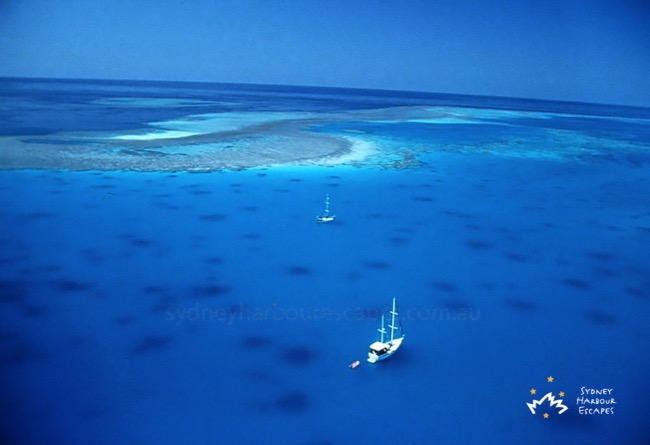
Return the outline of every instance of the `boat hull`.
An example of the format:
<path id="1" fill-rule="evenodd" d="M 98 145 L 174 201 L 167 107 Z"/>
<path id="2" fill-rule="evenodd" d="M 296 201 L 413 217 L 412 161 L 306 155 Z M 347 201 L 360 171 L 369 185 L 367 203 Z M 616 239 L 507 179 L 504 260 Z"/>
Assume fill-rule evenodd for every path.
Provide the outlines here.
<path id="1" fill-rule="evenodd" d="M 371 350 L 368 354 L 367 362 L 371 363 L 376 363 L 379 361 L 384 360 L 392 356 L 398 350 L 401 345 L 403 341 L 404 337 L 402 337 L 393 340 L 387 343 L 388 349 L 385 353 L 377 354 Z"/>

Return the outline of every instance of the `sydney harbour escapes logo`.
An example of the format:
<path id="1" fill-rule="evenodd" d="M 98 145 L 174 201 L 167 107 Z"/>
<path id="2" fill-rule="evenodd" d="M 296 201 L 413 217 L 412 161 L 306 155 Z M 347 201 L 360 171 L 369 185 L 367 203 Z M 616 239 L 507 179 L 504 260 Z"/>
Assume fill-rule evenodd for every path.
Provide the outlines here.
<path id="1" fill-rule="evenodd" d="M 575 407 L 579 415 L 609 415 L 614 414 L 616 401 L 613 395 L 613 388 L 590 388 L 583 386 L 572 395 L 563 390 L 553 393 L 559 386 L 554 377 L 550 376 L 546 378 L 546 383 L 538 389 L 534 387 L 529 390 L 529 394 L 533 396 L 533 400 L 525 403 L 533 415 L 542 414 L 543 418 L 548 419 L 553 416 L 560 415 L 569 410 L 570 401 L 575 397 Z"/>

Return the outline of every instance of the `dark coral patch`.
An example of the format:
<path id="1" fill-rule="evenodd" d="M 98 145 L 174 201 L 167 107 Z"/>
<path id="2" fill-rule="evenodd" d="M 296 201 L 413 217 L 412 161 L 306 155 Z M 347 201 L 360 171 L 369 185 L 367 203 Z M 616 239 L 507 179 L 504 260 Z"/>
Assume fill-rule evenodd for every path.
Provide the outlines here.
<path id="1" fill-rule="evenodd" d="M 6 365 L 10 366 L 15 365 L 22 365 L 32 363 L 40 360 L 44 358 L 44 354 L 38 351 L 31 343 L 22 343 L 16 344 L 4 350 L 0 351 L 0 365 Z"/>
<path id="2" fill-rule="evenodd" d="M 588 319 L 594 323 L 600 325 L 613 325 L 617 323 L 617 319 L 616 317 L 601 310 L 596 309 L 586 313 L 587 320 Z"/>
<path id="3" fill-rule="evenodd" d="M 4 345 L 6 344 L 10 344 L 20 339 L 20 335 L 17 332 L 13 331 L 0 330 L 0 344 Z"/>
<path id="4" fill-rule="evenodd" d="M 408 245 L 411 241 L 409 238 L 394 236 L 396 237 L 392 237 L 389 239 L 391 244 L 396 247 Z"/>
<path id="5" fill-rule="evenodd" d="M 465 299 L 452 297 L 452 298 L 447 297 L 440 300 L 443 306 L 443 309 L 452 310 L 458 310 L 470 308 L 473 306 Z"/>
<path id="6" fill-rule="evenodd" d="M 193 195 L 199 196 L 208 195 L 212 194 L 212 191 L 208 190 L 200 189 L 196 189 L 198 190 L 192 190 L 189 192 Z"/>
<path id="7" fill-rule="evenodd" d="M 260 370 L 247 370 L 241 374 L 250 380 L 251 380 L 268 384 L 277 385 L 278 383 L 277 379 L 273 377 L 270 373 Z"/>
<path id="8" fill-rule="evenodd" d="M 255 233 L 245 233 L 241 235 L 240 234 L 240 238 L 246 240 L 256 240 L 260 238 L 260 235 Z"/>
<path id="9" fill-rule="evenodd" d="M 304 366 L 309 364 L 313 360 L 314 356 L 312 350 L 306 347 L 302 346 L 298 346 L 286 349 L 281 356 L 282 361 L 289 364 L 293 366 Z"/>
<path id="10" fill-rule="evenodd" d="M 628 294 L 636 298 L 645 299 L 650 299 L 650 288 L 645 289 L 641 287 L 628 287 L 625 289 Z"/>
<path id="11" fill-rule="evenodd" d="M 63 279 L 55 282 L 53 284 L 54 289 L 59 292 L 66 293 L 79 293 L 88 291 L 93 287 L 86 283 L 80 282 L 75 280 L 67 279 Z"/>
<path id="12" fill-rule="evenodd" d="M 465 246 L 474 250 L 486 250 L 491 249 L 494 245 L 493 243 L 485 242 L 487 241 L 475 240 L 469 240 L 464 242 Z"/>
<path id="13" fill-rule="evenodd" d="M 35 268 L 35 271 L 47 273 L 53 273 L 61 271 L 63 268 L 61 265 L 57 264 L 45 264 Z"/>
<path id="14" fill-rule="evenodd" d="M 205 259 L 205 263 L 214 265 L 221 264 L 225 261 L 224 260 L 222 257 L 213 256 Z"/>
<path id="15" fill-rule="evenodd" d="M 587 290 L 591 289 L 591 285 L 588 282 L 581 279 L 575 278 L 566 278 L 561 280 L 561 283 L 565 285 L 576 289 Z"/>
<path id="16" fill-rule="evenodd" d="M 312 269 L 303 266 L 291 265 L 286 268 L 286 270 L 289 275 L 296 276 L 306 276 L 312 274 Z"/>
<path id="17" fill-rule="evenodd" d="M 141 354 L 149 353 L 154 351 L 168 349 L 172 342 L 172 338 L 169 336 L 147 335 L 140 340 L 131 350 L 132 353 L 140 355 Z"/>
<path id="18" fill-rule="evenodd" d="M 457 291 L 458 287 L 454 284 L 449 282 L 443 281 L 433 282 L 433 287 L 438 291 L 448 293 L 452 293 Z"/>
<path id="19" fill-rule="evenodd" d="M 28 318 L 39 318 L 47 315 L 49 310 L 48 306 L 36 305 L 26 305 L 22 311 L 24 316 Z"/>
<path id="20" fill-rule="evenodd" d="M 140 248 L 147 248 L 152 246 L 156 243 L 152 240 L 144 238 L 130 237 L 127 240 L 128 244 L 133 247 Z"/>
<path id="21" fill-rule="evenodd" d="M 166 202 L 156 202 L 152 205 L 154 205 L 157 207 L 168 210 L 178 210 L 180 207 L 176 205 L 171 204 Z"/>
<path id="22" fill-rule="evenodd" d="M 536 309 L 537 305 L 529 301 L 521 299 L 515 298 L 508 298 L 503 301 L 506 305 L 520 312 L 528 312 Z"/>
<path id="23" fill-rule="evenodd" d="M 350 271 L 345 274 L 345 279 L 350 282 L 355 282 L 362 278 L 362 274 L 361 274 L 358 272 L 354 271 Z"/>
<path id="24" fill-rule="evenodd" d="M 116 185 L 114 184 L 98 184 L 90 186 L 91 189 L 101 189 L 99 190 L 108 189 L 112 189 L 116 188 Z"/>
<path id="25" fill-rule="evenodd" d="M 81 256 L 89 265 L 96 266 L 100 266 L 106 261 L 106 257 L 99 250 L 92 248 L 87 248 L 89 249 L 84 249 L 80 251 Z"/>
<path id="26" fill-rule="evenodd" d="M 310 408 L 311 404 L 310 400 L 306 393 L 299 391 L 291 391 L 274 400 L 273 407 L 290 414 L 296 414 L 307 411 Z"/>
<path id="27" fill-rule="evenodd" d="M 478 287 L 484 290 L 490 291 L 495 289 L 498 287 L 497 283 L 492 282 L 488 281 L 481 281 L 478 285 Z"/>
<path id="28" fill-rule="evenodd" d="M 250 309 L 249 304 L 241 303 L 227 305 L 221 308 L 222 313 L 215 313 L 215 316 L 222 317 L 225 313 L 230 323 L 236 320 L 243 320 L 246 314 L 250 314 Z"/>
<path id="29" fill-rule="evenodd" d="M 228 217 L 224 214 L 218 213 L 212 213 L 210 214 L 203 214 L 199 216 L 199 219 L 204 221 L 213 222 L 220 222 L 226 219 Z"/>
<path id="30" fill-rule="evenodd" d="M 454 217 L 462 219 L 473 219 L 474 215 L 464 212 L 452 210 L 447 210 L 442 213 L 448 216 Z"/>
<path id="31" fill-rule="evenodd" d="M 25 284 L 19 281 L 0 281 L 0 303 L 16 303 L 24 300 L 27 296 L 27 292 Z"/>
<path id="32" fill-rule="evenodd" d="M 242 341 L 242 346 L 248 349 L 256 349 L 266 347 L 270 345 L 272 341 L 268 337 L 254 336 L 246 336 Z"/>
<path id="33" fill-rule="evenodd" d="M 195 296 L 208 298 L 211 297 L 221 297 L 228 293 L 232 291 L 232 287 L 228 285 L 208 285 L 194 288 L 192 295 Z"/>
<path id="34" fill-rule="evenodd" d="M 390 264 L 382 261 L 366 261 L 368 262 L 364 262 L 364 266 L 371 269 L 378 269 L 380 270 L 389 268 Z"/>
<path id="35" fill-rule="evenodd" d="M 166 302 L 165 299 L 162 299 L 150 306 L 150 312 L 154 314 L 157 314 L 169 312 L 172 308 L 170 302 Z"/>
<path id="36" fill-rule="evenodd" d="M 615 269 L 607 267 L 598 267 L 594 268 L 593 272 L 596 276 L 603 277 L 613 277 L 619 275 L 619 271 Z"/>
<path id="37" fill-rule="evenodd" d="M 133 323 L 135 319 L 133 317 L 127 316 L 120 316 L 122 317 L 118 317 L 115 321 L 115 324 L 119 326 L 125 326 L 129 325 Z"/>
<path id="38" fill-rule="evenodd" d="M 144 292 L 151 295 L 157 295 L 161 294 L 165 292 L 165 288 L 161 286 L 155 285 L 148 285 L 143 288 L 143 292 Z"/>
<path id="39" fill-rule="evenodd" d="M 516 252 L 508 252 L 504 253 L 505 258 L 514 262 L 523 263 L 528 262 L 530 258 L 530 257 L 524 254 Z"/>

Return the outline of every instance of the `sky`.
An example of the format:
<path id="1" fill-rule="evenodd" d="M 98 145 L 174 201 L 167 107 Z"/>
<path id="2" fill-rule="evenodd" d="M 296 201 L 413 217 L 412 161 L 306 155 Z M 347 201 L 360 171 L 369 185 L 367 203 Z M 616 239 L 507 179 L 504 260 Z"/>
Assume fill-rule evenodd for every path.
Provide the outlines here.
<path id="1" fill-rule="evenodd" d="M 295 0 L 0 0 L 0 76 L 198 81 L 323 86 L 420 91 L 561 100 L 650 107 L 650 2 L 637 0 Z"/>

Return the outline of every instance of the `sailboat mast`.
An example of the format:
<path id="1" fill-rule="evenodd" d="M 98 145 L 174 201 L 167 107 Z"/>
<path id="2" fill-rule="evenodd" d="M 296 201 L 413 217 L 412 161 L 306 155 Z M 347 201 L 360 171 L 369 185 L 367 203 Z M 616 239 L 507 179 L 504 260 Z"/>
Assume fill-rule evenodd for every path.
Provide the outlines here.
<path id="1" fill-rule="evenodd" d="M 391 330 L 391 336 L 390 341 L 392 342 L 394 339 L 394 335 L 395 331 L 397 328 L 395 325 L 395 318 L 397 314 L 396 307 L 396 298 L 393 298 L 392 304 L 391 317 L 391 322 L 389 326 Z"/>
<path id="2" fill-rule="evenodd" d="M 384 343 L 384 336 L 386 332 L 385 329 L 384 315 L 382 313 L 381 318 L 381 327 L 378 331 L 380 332 L 380 342 L 383 343 Z"/>
<path id="3" fill-rule="evenodd" d="M 330 210 L 329 209 L 329 200 L 330 202 L 329 194 L 326 195 L 325 208 L 325 215 L 329 215 Z"/>

